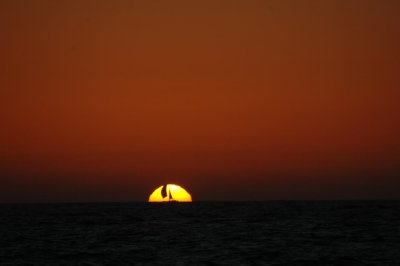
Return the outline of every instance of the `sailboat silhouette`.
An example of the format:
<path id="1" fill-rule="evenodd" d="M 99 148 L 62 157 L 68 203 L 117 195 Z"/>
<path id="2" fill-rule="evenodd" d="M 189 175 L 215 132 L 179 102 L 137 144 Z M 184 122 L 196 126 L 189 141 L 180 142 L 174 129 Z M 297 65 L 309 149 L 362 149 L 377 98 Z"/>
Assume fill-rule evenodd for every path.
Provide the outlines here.
<path id="1" fill-rule="evenodd" d="M 171 192 L 170 187 L 167 185 L 164 185 L 161 190 L 161 194 L 162 198 L 166 198 L 166 197 L 168 198 L 168 202 L 177 202 L 177 200 L 176 200 L 172 197 L 172 193 Z M 167 191 L 167 186 L 168 186 L 168 190 Z"/>

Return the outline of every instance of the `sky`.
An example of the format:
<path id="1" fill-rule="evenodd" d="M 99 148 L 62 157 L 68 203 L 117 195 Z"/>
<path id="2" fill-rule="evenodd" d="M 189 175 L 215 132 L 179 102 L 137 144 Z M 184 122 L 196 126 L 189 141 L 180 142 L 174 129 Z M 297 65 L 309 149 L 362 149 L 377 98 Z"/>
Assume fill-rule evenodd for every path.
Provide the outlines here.
<path id="1" fill-rule="evenodd" d="M 152 190 L 165 183 L 176 183 L 187 189 L 195 200 L 359 199 L 386 199 L 399 198 L 400 176 L 400 1 L 342 0 L 310 1 L 306 0 L 194 1 L 137 1 L 1 0 L 0 8 L 0 202 L 139 201 L 146 201 Z"/>

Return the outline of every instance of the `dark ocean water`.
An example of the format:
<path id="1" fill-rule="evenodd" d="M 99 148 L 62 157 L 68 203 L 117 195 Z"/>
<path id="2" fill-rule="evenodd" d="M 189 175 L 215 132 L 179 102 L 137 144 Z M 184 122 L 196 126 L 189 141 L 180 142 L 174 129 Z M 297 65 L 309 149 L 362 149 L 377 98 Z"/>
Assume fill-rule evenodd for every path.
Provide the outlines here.
<path id="1" fill-rule="evenodd" d="M 290 201 L 288 202 L 244 202 L 216 203 L 208 202 L 168 204 L 129 203 L 73 204 L 0 205 L 0 265 L 174 265 L 342 265 L 400 265 L 400 201 L 312 201 L 308 202 Z"/>

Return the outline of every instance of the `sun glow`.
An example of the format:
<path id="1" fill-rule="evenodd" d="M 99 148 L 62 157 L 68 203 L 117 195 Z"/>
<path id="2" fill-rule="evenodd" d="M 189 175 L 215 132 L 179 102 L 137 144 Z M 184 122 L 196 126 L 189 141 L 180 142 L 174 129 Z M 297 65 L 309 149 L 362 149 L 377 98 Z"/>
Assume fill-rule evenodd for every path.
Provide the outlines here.
<path id="1" fill-rule="evenodd" d="M 148 203 L 149 202 L 192 202 L 192 198 L 190 194 L 183 188 L 180 186 L 173 184 L 168 184 L 159 187 L 153 191 L 153 192 L 149 197 Z"/>

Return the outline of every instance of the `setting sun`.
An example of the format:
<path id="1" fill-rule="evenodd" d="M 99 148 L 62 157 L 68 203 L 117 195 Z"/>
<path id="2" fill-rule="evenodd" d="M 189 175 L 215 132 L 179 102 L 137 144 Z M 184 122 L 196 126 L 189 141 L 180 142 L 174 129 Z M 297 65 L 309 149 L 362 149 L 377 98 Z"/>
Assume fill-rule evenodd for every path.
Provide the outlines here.
<path id="1" fill-rule="evenodd" d="M 148 202 L 192 202 L 192 198 L 190 194 L 183 188 L 180 186 L 173 184 L 168 184 L 159 187 L 153 191 L 151 195 L 150 194 Z"/>

